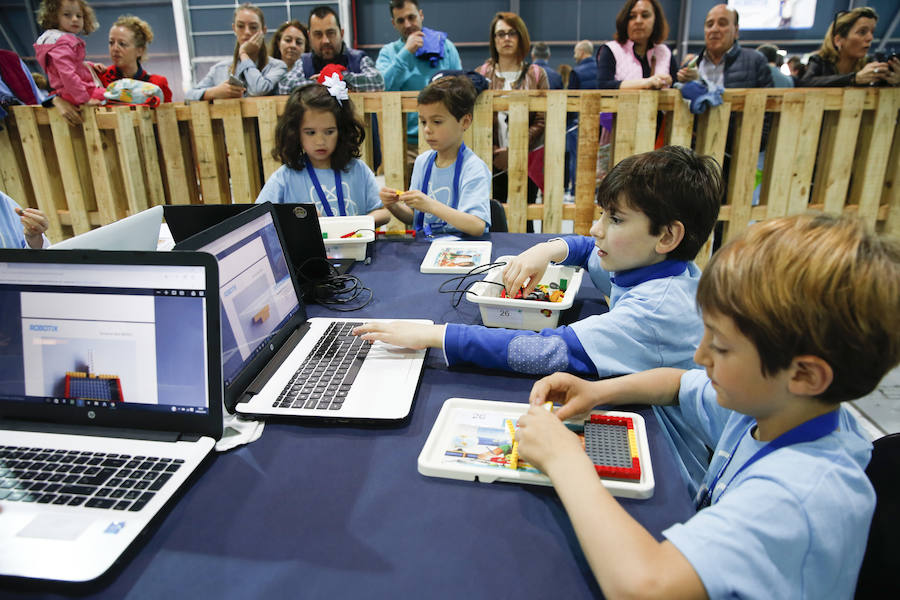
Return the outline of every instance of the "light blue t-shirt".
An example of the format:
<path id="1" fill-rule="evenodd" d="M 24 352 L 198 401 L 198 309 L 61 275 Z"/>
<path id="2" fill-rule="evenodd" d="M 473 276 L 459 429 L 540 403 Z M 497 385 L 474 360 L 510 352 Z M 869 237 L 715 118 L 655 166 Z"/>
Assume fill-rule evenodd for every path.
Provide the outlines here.
<path id="1" fill-rule="evenodd" d="M 865 549 L 875 502 L 875 493 L 864 470 L 869 461 L 872 447 L 852 416 L 841 407 L 839 429 L 817 440 L 783 447 L 754 462 L 732 479 L 734 472 L 764 444 L 749 437 L 748 427 L 754 423 L 752 418 L 719 406 L 706 373 L 696 369 L 682 375 L 678 404 L 686 420 L 705 435 L 715 453 L 704 482 L 708 486 L 732 453 L 736 454 L 713 494 L 713 503 L 683 524 L 674 525 L 662 533 L 692 564 L 711 598 L 779 598 L 839 599 L 852 598 Z"/>
<path id="2" fill-rule="evenodd" d="M 490 209 L 490 195 L 491 171 L 487 166 L 468 146 L 463 153 L 463 164 L 459 181 L 459 197 L 458 210 L 481 218 L 485 223 L 485 233 L 491 224 Z M 453 190 L 453 181 L 456 163 L 444 168 L 433 166 L 427 190 L 422 190 L 422 185 L 426 166 L 429 158 L 437 152 L 432 150 L 419 155 L 416 159 L 411 178 L 410 189 L 421 190 L 427 195 L 448 206 L 452 206 Z M 431 214 L 426 214 L 424 220 L 425 224 L 439 225 L 445 222 Z M 449 232 L 458 232 L 451 226 L 447 225 L 442 231 Z"/>
<path id="3" fill-rule="evenodd" d="M 345 216 L 366 215 L 374 210 L 382 207 L 377 184 L 373 173 L 366 164 L 353 158 L 348 166 L 349 170 L 340 172 L 346 215 L 340 215 L 336 187 L 335 174 L 333 170 L 315 169 L 316 175 L 328 202 L 333 216 Z M 320 216 L 328 216 L 306 168 L 298 171 L 283 164 L 266 182 L 257 198 L 256 203 L 269 201 L 273 203 L 314 203 Z"/>
<path id="4" fill-rule="evenodd" d="M 24 229 L 20 217 L 14 210 L 21 207 L 10 197 L 0 190 L 0 248 L 9 248 L 20 249 L 29 247 L 26 242 L 24 234 Z M 46 235 L 43 236 L 43 247 L 47 247 L 50 245 Z"/>

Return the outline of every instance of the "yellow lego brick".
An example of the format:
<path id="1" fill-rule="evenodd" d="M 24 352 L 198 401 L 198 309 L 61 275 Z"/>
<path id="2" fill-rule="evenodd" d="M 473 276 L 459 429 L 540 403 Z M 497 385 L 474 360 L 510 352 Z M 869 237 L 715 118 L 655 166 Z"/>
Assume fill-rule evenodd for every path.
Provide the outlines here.
<path id="1" fill-rule="evenodd" d="M 634 429 L 629 429 L 628 434 L 629 444 L 631 455 L 634 458 L 639 456 L 637 447 L 636 434 Z"/>

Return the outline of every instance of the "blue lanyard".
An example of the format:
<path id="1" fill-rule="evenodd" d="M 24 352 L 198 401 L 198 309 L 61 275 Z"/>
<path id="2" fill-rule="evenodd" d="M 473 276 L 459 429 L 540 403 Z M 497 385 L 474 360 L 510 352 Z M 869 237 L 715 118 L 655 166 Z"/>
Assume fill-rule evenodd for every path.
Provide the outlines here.
<path id="1" fill-rule="evenodd" d="M 810 420 L 784 433 L 761 448 L 739 468 L 726 485 L 726 489 L 742 471 L 752 464 L 778 449 L 794 444 L 814 441 L 831 433 L 839 426 L 839 411 L 835 410 Z M 728 459 L 708 487 L 704 486 L 699 490 L 695 503 L 699 511 L 711 505 L 713 492 L 730 463 L 741 442 L 755 423 L 751 422 L 746 431 L 738 440 Z"/>
<path id="2" fill-rule="evenodd" d="M 307 157 L 306 164 L 307 170 L 321 203 L 323 209 L 327 217 L 334 216 L 332 210 L 318 179 L 314 168 Z M 338 203 L 338 207 L 340 216 L 347 216 L 343 195 L 341 175 L 339 170 L 334 169 L 335 178 L 336 192 Z"/>
<path id="3" fill-rule="evenodd" d="M 455 211 L 458 208 L 459 200 L 459 182 L 466 146 L 463 142 L 459 149 L 454 168 L 453 187 L 451 206 Z M 417 232 L 423 230 L 426 236 L 431 236 L 433 232 L 432 228 L 439 231 L 444 229 L 447 223 L 424 224 L 424 212 L 417 211 L 414 228 Z M 421 188 L 421 191 L 427 195 L 432 169 L 436 160 L 437 152 L 435 151 L 429 158 L 427 162 Z"/>

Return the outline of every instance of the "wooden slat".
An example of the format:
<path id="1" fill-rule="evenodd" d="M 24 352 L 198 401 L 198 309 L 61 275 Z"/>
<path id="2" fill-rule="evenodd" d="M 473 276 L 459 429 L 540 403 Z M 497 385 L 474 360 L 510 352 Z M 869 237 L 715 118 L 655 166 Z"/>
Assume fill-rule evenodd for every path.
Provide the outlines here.
<path id="1" fill-rule="evenodd" d="M 164 103 L 156 109 L 158 135 L 168 186 L 169 197 L 172 204 L 191 204 L 190 186 L 186 185 L 187 179 L 196 180 L 193 171 L 186 171 L 183 155 L 182 143 L 188 143 L 188 140 L 182 140 L 180 133 L 174 104 Z"/>
<path id="2" fill-rule="evenodd" d="M 93 180 L 98 211 L 101 225 L 111 223 L 119 218 L 114 195 L 113 181 L 110 174 L 110 170 L 104 154 L 104 142 L 97 123 L 95 110 L 84 110 L 82 114 L 84 121 L 83 125 L 87 146 L 87 151 L 90 167 L 91 176 Z"/>
<path id="3" fill-rule="evenodd" d="M 857 145 L 857 141 L 867 90 L 848 88 L 843 93 L 843 103 L 837 116 L 826 115 L 822 133 L 812 201 L 817 204 L 823 204 L 825 212 L 839 215 L 846 201 L 852 167 Z"/>
<path id="4" fill-rule="evenodd" d="M 698 154 L 712 156 L 721 167 L 723 163 L 727 138 L 729 121 L 731 113 L 731 106 L 727 101 L 720 105 L 710 108 L 698 118 L 697 137 L 695 150 Z"/>
<path id="5" fill-rule="evenodd" d="M 0 157 L 4 157 L 0 162 L 0 186 L 3 191 L 23 206 L 28 206 L 29 202 L 26 190 L 28 186 L 27 171 L 21 168 L 19 162 L 16 158 L 16 150 L 11 139 L 9 125 L 13 119 L 9 117 L 5 123 L 0 123 Z"/>
<path id="6" fill-rule="evenodd" d="M 247 118 L 244 114 L 244 146 L 247 151 L 246 158 L 250 176 L 251 202 L 255 201 L 265 180 L 261 180 L 261 159 L 259 155 L 259 138 L 256 119 Z"/>
<path id="7" fill-rule="evenodd" d="M 824 112 L 825 94 L 819 91 L 808 91 L 806 94 L 796 151 L 792 161 L 793 169 L 791 174 L 790 189 L 788 197 L 787 214 L 798 214 L 808 210 L 811 184 L 816 160 L 816 151 Z"/>
<path id="8" fill-rule="evenodd" d="M 613 150 L 610 165 L 610 169 L 623 159 L 635 153 L 635 146 L 639 96 L 634 93 L 628 93 L 619 97 L 618 108 L 615 119 L 615 124 L 613 140 Z"/>
<path id="9" fill-rule="evenodd" d="M 634 148 L 633 153 L 641 153 L 651 151 L 654 149 L 656 137 L 658 97 L 658 91 L 643 90 L 638 93 L 637 121 L 635 129 Z"/>
<path id="10" fill-rule="evenodd" d="M 222 185 L 219 179 L 219 169 L 217 164 L 217 158 L 208 104 L 204 102 L 192 102 L 190 105 L 192 130 L 203 203 L 208 204 L 221 204 L 227 200 L 222 193 Z"/>
<path id="11" fill-rule="evenodd" d="M 379 120 L 383 128 L 382 143 L 382 151 L 385 176 L 385 185 L 389 188 L 402 190 L 404 186 L 404 168 L 406 153 L 406 138 L 405 119 L 401 112 L 400 94 L 388 93 L 383 97 L 382 114 Z"/>
<path id="12" fill-rule="evenodd" d="M 767 219 L 787 215 L 788 198 L 790 191 L 791 179 L 805 102 L 806 91 L 798 91 L 784 96 L 780 118 L 773 123 L 766 155 L 766 165 L 761 197 L 767 208 Z"/>
<path id="13" fill-rule="evenodd" d="M 506 200 L 507 218 L 510 232 L 522 233 L 526 232 L 527 184 L 528 180 L 527 173 L 529 125 L 528 101 L 527 97 L 517 96 L 509 99 L 509 143 L 508 166 L 508 196 Z"/>
<path id="14" fill-rule="evenodd" d="M 372 133 L 371 114 L 368 115 L 362 112 L 362 103 L 353 103 L 354 113 L 357 119 L 363 126 L 365 134 L 363 142 L 360 147 L 360 160 L 371 168 L 373 164 L 374 146 L 373 147 Z"/>
<path id="15" fill-rule="evenodd" d="M 39 133 L 34 108 L 26 106 L 13 106 L 12 111 L 15 116 L 30 175 L 34 186 L 36 200 L 38 207 L 48 218 L 48 225 L 47 236 L 54 242 L 60 241 L 63 237 L 63 233 L 57 210 L 57 203 L 54 197 L 55 190 L 51 178 L 47 176 L 50 171 L 49 166 L 42 149 L 42 141 Z"/>
<path id="16" fill-rule="evenodd" d="M 730 165 L 728 192 L 728 204 L 732 206 L 732 218 L 726 225 L 724 240 L 726 242 L 745 229 L 749 222 L 752 203 L 763 123 L 765 115 L 766 91 L 752 91 L 745 96 L 744 110 L 734 136 L 732 159 Z"/>
<path id="17" fill-rule="evenodd" d="M 597 173 L 597 160 L 600 132 L 600 107 L 603 99 L 599 92 L 595 92 L 581 96 L 576 166 L 575 205 L 574 233 L 587 235 L 592 225 L 596 214 L 595 193 Z"/>
<path id="18" fill-rule="evenodd" d="M 49 113 L 50 126 L 53 136 L 54 147 L 61 172 L 68 175 L 61 178 L 65 194 L 67 207 L 71 217 L 72 228 L 75 234 L 85 233 L 91 229 L 85 204 L 85 196 L 82 186 L 82 174 L 79 170 L 76 161 L 73 146 L 73 139 L 69 124 L 64 119 L 59 111 L 54 110 Z"/>
<path id="19" fill-rule="evenodd" d="M 258 115 L 258 123 L 260 142 L 260 146 L 264 176 L 267 181 L 282 164 L 272 156 L 272 151 L 275 147 L 275 134 L 278 118 L 276 100 L 272 97 L 261 101 L 257 103 Z"/>
<path id="20" fill-rule="evenodd" d="M 493 95 L 483 93 L 478 96 L 475 104 L 472 127 L 470 129 L 472 132 L 472 149 L 485 163 L 491 169 L 493 165 L 493 116 L 492 103 Z"/>
<path id="21" fill-rule="evenodd" d="M 859 217 L 871 226 L 875 226 L 892 141 L 897 120 L 897 112 L 900 107 L 900 91 L 881 89 L 879 93 L 879 102 L 871 121 L 871 127 L 866 127 L 868 120 L 864 118 L 860 134 L 859 150 L 857 154 L 861 165 L 852 183 L 851 194 L 851 203 L 859 205 Z"/>
<path id="22" fill-rule="evenodd" d="M 688 102 L 684 101 L 679 98 L 674 102 L 673 109 L 669 118 L 670 135 L 668 139 L 668 144 L 686 147 L 691 147 L 694 121 L 694 115 L 690 112 Z"/>
<path id="23" fill-rule="evenodd" d="M 564 189 L 566 119 L 566 96 L 564 91 L 553 91 L 548 93 L 548 110 L 546 115 L 544 165 L 543 214 L 541 221 L 541 231 L 545 233 L 560 233 L 562 229 L 562 212 Z"/>
<path id="24" fill-rule="evenodd" d="M 900 236 L 900 127 L 896 127 L 885 179 L 883 195 L 884 205 L 888 208 L 889 212 L 884 227 L 885 233 L 895 236 Z"/>
<path id="25" fill-rule="evenodd" d="M 243 119 L 241 115 L 241 101 L 237 99 L 217 101 L 217 104 L 221 104 L 224 112 L 223 123 L 231 185 L 231 190 L 233 202 L 243 203 L 252 202 L 256 196 L 251 190 L 251 176 L 247 159 L 247 149 L 244 144 Z"/>
<path id="26" fill-rule="evenodd" d="M 149 202 L 151 206 L 166 204 L 165 192 L 159 162 L 159 155 L 153 121 L 154 112 L 146 106 L 137 106 L 136 113 L 140 134 L 143 157 L 144 174 Z"/>
<path id="27" fill-rule="evenodd" d="M 139 157 L 137 150 L 137 138 L 135 134 L 135 127 L 134 114 L 130 107 L 123 106 L 114 108 L 117 120 L 116 134 L 117 138 L 117 144 L 127 200 L 129 215 L 135 214 L 148 208 L 148 200 Z"/>

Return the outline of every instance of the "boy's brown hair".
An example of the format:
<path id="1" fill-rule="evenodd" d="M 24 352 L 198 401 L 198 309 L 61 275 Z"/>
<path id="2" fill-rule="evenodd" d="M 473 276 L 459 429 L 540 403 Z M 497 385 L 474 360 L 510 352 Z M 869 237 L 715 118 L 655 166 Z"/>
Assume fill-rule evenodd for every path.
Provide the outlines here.
<path id="1" fill-rule="evenodd" d="M 37 21 L 43 30 L 59 28 L 58 16 L 63 0 L 42 0 L 37 11 Z M 77 0 L 83 13 L 83 24 L 82 33 L 87 35 L 95 31 L 99 26 L 94 10 L 89 6 L 85 0 Z"/>
<path id="2" fill-rule="evenodd" d="M 418 104 L 426 105 L 442 103 L 447 109 L 458 121 L 468 114 L 473 114 L 477 93 L 474 86 L 466 76 L 443 76 L 426 86 L 419 94 L 417 98 Z"/>
<path id="3" fill-rule="evenodd" d="M 697 299 L 700 310 L 731 318 L 742 333 L 752 341 L 759 355 L 764 376 L 770 376 L 788 367 L 795 356 L 812 355 L 825 360 L 833 370 L 833 382 L 818 399 L 830 402 L 850 400 L 869 394 L 886 373 L 900 362 L 900 241 L 873 234 L 856 218 L 808 214 L 760 222 L 750 227 L 745 233 L 716 252 L 699 281 Z"/>

